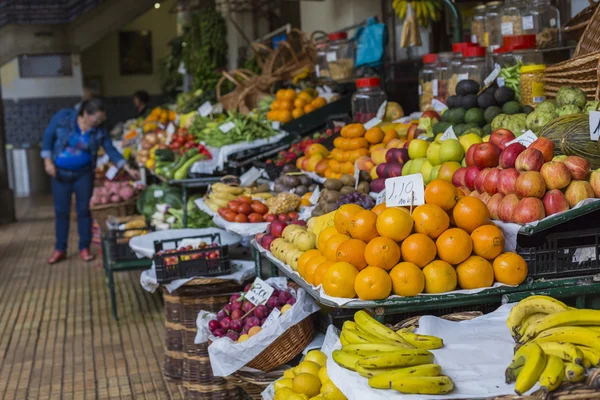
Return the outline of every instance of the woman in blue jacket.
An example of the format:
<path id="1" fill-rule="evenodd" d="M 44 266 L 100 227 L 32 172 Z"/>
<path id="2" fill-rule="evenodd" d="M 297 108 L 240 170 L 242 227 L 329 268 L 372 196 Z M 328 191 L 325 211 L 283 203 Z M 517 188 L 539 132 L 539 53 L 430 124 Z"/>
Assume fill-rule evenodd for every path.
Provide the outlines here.
<path id="1" fill-rule="evenodd" d="M 95 258 L 90 251 L 92 223 L 89 205 L 93 191 L 95 164 L 101 146 L 112 162 L 119 168 L 124 168 L 136 180 L 139 176 L 138 171 L 131 169 L 121 155 L 114 147 L 106 130 L 102 125 L 106 118 L 105 107 L 101 100 L 93 98 L 83 102 L 78 110 L 64 109 L 55 114 L 44 134 L 41 156 L 44 160 L 46 172 L 52 177 L 52 187 L 55 215 L 55 225 L 56 245 L 55 250 L 48 260 L 49 265 L 65 259 L 69 230 L 72 193 L 75 193 L 80 256 L 83 261 L 90 261 Z"/>

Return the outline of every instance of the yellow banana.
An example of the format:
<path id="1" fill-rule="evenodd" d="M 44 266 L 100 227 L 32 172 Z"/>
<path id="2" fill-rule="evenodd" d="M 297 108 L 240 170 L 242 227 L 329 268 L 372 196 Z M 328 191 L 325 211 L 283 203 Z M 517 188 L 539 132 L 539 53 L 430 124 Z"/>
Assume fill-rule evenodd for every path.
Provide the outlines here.
<path id="1" fill-rule="evenodd" d="M 373 369 L 364 368 L 357 363 L 355 366 L 355 370 L 362 376 L 366 378 L 371 378 L 389 372 L 398 370 L 398 368 L 396 367 L 381 368 Z"/>
<path id="2" fill-rule="evenodd" d="M 219 182 L 212 185 L 211 188 L 212 191 L 221 192 L 231 193 L 237 195 L 244 193 L 244 188 L 234 186 L 230 186 Z"/>
<path id="3" fill-rule="evenodd" d="M 546 356 L 540 347 L 540 346 L 535 343 L 527 343 L 518 350 L 516 356 L 523 356 L 525 359 L 525 363 L 522 368 L 516 379 L 515 386 L 515 391 L 518 395 L 522 395 L 533 387 L 539 378 L 546 365 Z"/>
<path id="4" fill-rule="evenodd" d="M 402 346 L 406 348 L 412 348 L 414 347 L 404 340 L 401 336 L 397 334 L 392 330 L 384 325 L 380 323 L 370 316 L 367 312 L 361 310 L 356 312 L 354 318 L 355 321 L 361 330 L 372 335 L 386 339 L 392 340 Z"/>
<path id="5" fill-rule="evenodd" d="M 378 389 L 391 389 L 393 382 L 403 377 L 412 376 L 416 377 L 419 376 L 438 376 L 441 372 L 441 366 L 434 364 L 424 364 L 411 367 L 403 368 L 378 375 L 369 379 L 368 383 L 370 387 Z"/>
<path id="6" fill-rule="evenodd" d="M 347 329 L 358 329 L 358 325 L 353 321 L 347 320 L 349 321 L 345 321 L 342 326 L 342 331 L 346 330 Z"/>
<path id="7" fill-rule="evenodd" d="M 371 343 L 389 344 L 394 345 L 398 345 L 397 343 L 391 340 L 378 337 L 363 332 L 356 329 L 348 329 L 350 328 L 342 330 L 346 339 L 350 344 Z"/>
<path id="8" fill-rule="evenodd" d="M 347 352 L 347 353 L 364 357 L 376 355 L 381 355 L 387 353 L 401 351 L 405 349 L 400 346 L 394 345 L 375 343 L 363 343 L 361 344 L 349 344 L 342 347 L 342 351 Z"/>
<path id="9" fill-rule="evenodd" d="M 568 326 L 552 328 L 539 334 L 533 341 L 537 343 L 552 342 L 564 342 L 584 346 L 588 346 L 600 351 L 600 332 L 593 331 L 584 327 Z"/>
<path id="10" fill-rule="evenodd" d="M 523 300 L 513 307 L 506 322 L 514 337 L 518 334 L 518 328 L 525 317 L 532 314 L 539 313 L 544 313 L 549 314 L 564 311 L 568 308 L 566 305 L 560 301 L 547 296 L 531 296 Z"/>
<path id="11" fill-rule="evenodd" d="M 565 374 L 564 379 L 569 382 L 574 383 L 583 381 L 585 378 L 585 368 L 580 365 L 573 363 L 565 363 Z"/>
<path id="12" fill-rule="evenodd" d="M 211 202 L 219 207 L 227 207 L 228 205 L 228 200 L 219 198 L 212 195 L 209 195 L 208 198 Z"/>
<path id="13" fill-rule="evenodd" d="M 392 389 L 405 394 L 426 394 L 437 395 L 450 393 L 454 388 L 453 380 L 446 376 L 437 376 L 435 377 L 402 377 L 392 382 Z"/>
<path id="14" fill-rule="evenodd" d="M 354 371 L 356 371 L 355 367 L 357 363 L 361 358 L 360 356 L 352 355 L 340 350 L 334 350 L 332 353 L 332 357 L 337 364 L 344 368 Z"/>
<path id="15" fill-rule="evenodd" d="M 380 355 L 364 357 L 358 361 L 359 365 L 366 368 L 408 367 L 418 365 L 432 363 L 434 359 L 433 354 L 426 350 L 414 349 L 402 349 L 404 350 L 393 352 L 383 353 Z"/>
<path id="16" fill-rule="evenodd" d="M 253 198 L 268 199 L 274 197 L 273 194 L 265 192 L 261 192 L 257 193 L 253 193 L 249 195 Z"/>
<path id="17" fill-rule="evenodd" d="M 350 344 L 350 342 L 346 339 L 344 331 L 343 330 L 340 334 L 340 341 L 343 346 Z"/>
<path id="18" fill-rule="evenodd" d="M 589 347 L 580 345 L 576 347 L 578 347 L 582 353 L 584 357 L 584 367 L 589 368 L 600 366 L 600 351 L 596 349 Z"/>
<path id="19" fill-rule="evenodd" d="M 549 355 L 547 359 L 546 365 L 540 376 L 539 381 L 541 389 L 547 393 L 553 391 L 561 385 L 563 380 L 565 376 L 565 368 L 564 363 L 561 359 L 555 356 Z"/>
<path id="20" fill-rule="evenodd" d="M 219 205 L 215 204 L 212 200 L 207 198 L 205 201 L 205 203 L 212 211 L 217 212 L 219 208 L 222 208 Z"/>
<path id="21" fill-rule="evenodd" d="M 401 329 L 395 332 L 399 335 L 410 344 L 417 348 L 429 350 L 436 349 L 443 347 L 443 339 L 433 336 L 416 334 L 408 329 Z"/>
<path id="22" fill-rule="evenodd" d="M 564 326 L 600 325 L 600 310 L 582 309 L 580 310 L 570 310 L 548 315 L 537 323 L 531 326 L 525 331 L 525 335 L 521 340 L 527 341 L 532 339 L 542 332 L 555 327 Z"/>
<path id="23" fill-rule="evenodd" d="M 582 364 L 584 356 L 580 349 L 576 346 L 570 343 L 550 342 L 539 343 L 539 345 L 547 355 L 552 355 L 560 358 L 560 359 L 578 364 Z"/>
<path id="24" fill-rule="evenodd" d="M 549 314 L 541 313 L 537 313 L 529 315 L 528 316 L 524 318 L 520 325 L 519 330 L 519 334 L 518 338 L 522 337 L 529 326 L 539 320 L 547 316 Z"/>

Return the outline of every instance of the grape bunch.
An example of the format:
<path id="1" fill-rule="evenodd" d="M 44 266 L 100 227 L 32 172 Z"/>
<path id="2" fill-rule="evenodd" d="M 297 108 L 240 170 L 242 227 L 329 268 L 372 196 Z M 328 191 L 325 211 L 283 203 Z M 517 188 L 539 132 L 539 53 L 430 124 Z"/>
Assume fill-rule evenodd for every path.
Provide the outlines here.
<path id="1" fill-rule="evenodd" d="M 345 204 L 356 204 L 368 210 L 372 209 L 375 205 L 375 201 L 370 195 L 357 192 L 353 192 L 340 197 L 336 204 L 336 209 Z"/>

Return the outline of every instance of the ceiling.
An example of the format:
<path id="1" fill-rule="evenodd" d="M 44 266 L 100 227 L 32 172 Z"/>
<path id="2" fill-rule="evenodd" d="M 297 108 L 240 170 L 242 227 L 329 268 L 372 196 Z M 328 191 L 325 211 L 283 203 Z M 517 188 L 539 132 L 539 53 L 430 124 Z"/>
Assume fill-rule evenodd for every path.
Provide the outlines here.
<path id="1" fill-rule="evenodd" d="M 0 28 L 5 25 L 12 24 L 59 24 L 73 21 L 79 16 L 88 12 L 107 0 L 0 0 Z"/>

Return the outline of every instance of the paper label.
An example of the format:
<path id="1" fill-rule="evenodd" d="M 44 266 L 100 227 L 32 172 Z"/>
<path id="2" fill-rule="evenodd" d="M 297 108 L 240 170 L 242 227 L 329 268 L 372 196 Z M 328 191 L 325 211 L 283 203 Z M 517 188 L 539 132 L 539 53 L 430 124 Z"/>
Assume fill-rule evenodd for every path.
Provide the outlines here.
<path id="1" fill-rule="evenodd" d="M 266 282 L 259 278 L 256 278 L 249 292 L 245 294 L 245 299 L 256 305 L 264 304 L 270 298 L 274 291 L 274 288 L 267 284 Z"/>
<path id="2" fill-rule="evenodd" d="M 337 56 L 336 52 L 327 52 L 326 54 L 326 58 L 327 62 L 333 62 L 337 60 Z"/>
<path id="3" fill-rule="evenodd" d="M 555 27 L 557 24 L 557 22 L 555 18 L 551 18 L 550 21 L 550 25 L 551 27 Z"/>
<path id="4" fill-rule="evenodd" d="M 281 314 L 280 310 L 276 308 L 274 308 L 265 321 L 262 325 L 262 329 L 264 329 L 268 326 L 277 321 Z"/>
<path id="5" fill-rule="evenodd" d="M 524 133 L 515 139 L 511 141 L 506 143 L 506 147 L 507 146 L 514 143 L 519 143 L 526 147 L 529 147 L 534 141 L 538 139 L 538 137 L 530 130 L 529 130 Z"/>
<path id="6" fill-rule="evenodd" d="M 219 126 L 219 128 L 223 133 L 227 133 L 235 127 L 235 125 L 234 123 L 230 121 Z"/>
<path id="7" fill-rule="evenodd" d="M 418 94 L 419 96 L 422 95 L 422 87 L 420 84 L 418 87 Z"/>
<path id="8" fill-rule="evenodd" d="M 471 43 L 475 43 L 474 44 L 478 43 L 477 38 L 477 36 L 473 34 L 471 36 Z"/>
<path id="9" fill-rule="evenodd" d="M 320 68 L 318 64 L 316 64 L 315 67 L 315 75 L 318 77 L 320 77 Z"/>
<path id="10" fill-rule="evenodd" d="M 490 74 L 484 81 L 484 85 L 487 86 L 492 83 L 497 79 L 500 72 L 501 72 L 501 68 L 499 64 L 495 64 L 493 71 Z"/>
<path id="11" fill-rule="evenodd" d="M 524 16 L 522 19 L 523 30 L 530 30 L 534 29 L 534 27 L 533 16 L 529 15 L 530 16 Z"/>
<path id="12" fill-rule="evenodd" d="M 497 82 L 498 87 L 504 87 L 505 85 L 505 79 L 502 77 L 498 77 L 496 82 Z"/>
<path id="13" fill-rule="evenodd" d="M 281 123 L 278 121 L 272 121 L 271 124 L 272 128 L 277 130 L 280 129 Z"/>
<path id="14" fill-rule="evenodd" d="M 589 115 L 590 137 L 592 141 L 598 141 L 600 137 L 600 111 L 591 111 L 590 110 Z"/>
<path id="15" fill-rule="evenodd" d="M 354 174 L 355 184 L 354 188 L 356 191 L 359 183 L 359 177 L 360 171 L 358 167 L 357 162 L 355 162 L 354 165 Z"/>
<path id="16" fill-rule="evenodd" d="M 161 123 L 160 123 L 158 123 L 158 127 L 163 130 L 167 127 L 163 124 Z"/>
<path id="17" fill-rule="evenodd" d="M 376 205 L 378 205 L 384 203 L 386 199 L 386 191 L 384 188 L 377 196 L 376 201 Z"/>
<path id="18" fill-rule="evenodd" d="M 187 72 L 185 65 L 183 61 L 181 61 L 178 67 L 178 68 L 177 72 L 182 75 L 186 74 Z"/>
<path id="19" fill-rule="evenodd" d="M 318 185 L 315 190 L 314 190 L 309 198 L 309 202 L 314 205 L 315 204 L 318 202 L 320 194 L 320 188 Z"/>
<path id="20" fill-rule="evenodd" d="M 110 180 L 113 180 L 118 172 L 119 172 L 119 169 L 113 165 L 111 165 L 107 171 L 105 175 L 106 178 Z"/>
<path id="21" fill-rule="evenodd" d="M 260 178 L 264 171 L 253 166 L 253 167 L 240 176 L 240 186 L 245 187 L 249 186 L 255 182 L 258 178 Z"/>
<path id="22" fill-rule="evenodd" d="M 501 25 L 501 31 L 502 35 L 512 35 L 513 33 L 513 23 L 511 22 L 503 22 Z"/>
<path id="23" fill-rule="evenodd" d="M 452 126 L 450 126 L 444 133 L 440 138 L 439 141 L 444 141 L 450 139 L 454 139 L 458 140 L 458 139 L 454 131 Z"/>
<path id="24" fill-rule="evenodd" d="M 212 113 L 215 114 L 219 114 L 223 113 L 223 105 L 220 103 L 216 103 L 218 104 L 213 105 Z"/>
<path id="25" fill-rule="evenodd" d="M 435 111 L 441 114 L 442 113 L 449 108 L 442 102 L 436 99 L 433 99 L 432 102 L 432 106 Z"/>
<path id="26" fill-rule="evenodd" d="M 158 189 L 154 191 L 154 198 L 158 198 L 163 197 L 164 194 L 163 190 Z"/>
<path id="27" fill-rule="evenodd" d="M 432 81 L 432 95 L 434 96 L 438 96 L 438 81 L 439 80 L 435 79 L 433 80 Z"/>
<path id="28" fill-rule="evenodd" d="M 385 181 L 386 190 L 386 203 L 387 207 L 402 206 L 417 206 L 425 203 L 424 196 L 424 183 L 422 174 L 418 173 L 400 177 L 390 178 Z"/>
<path id="29" fill-rule="evenodd" d="M 201 105 L 198 109 L 198 113 L 203 117 L 206 117 L 212 113 L 213 109 L 213 107 L 209 100 L 207 101 Z"/>
<path id="30" fill-rule="evenodd" d="M 458 74 L 457 78 L 458 82 L 469 79 L 469 77 L 468 73 L 460 73 L 462 74 Z"/>
<path id="31" fill-rule="evenodd" d="M 172 137 L 176 130 L 175 126 L 171 123 L 169 123 L 169 125 L 167 128 L 166 133 L 167 131 L 167 136 L 166 143 L 169 144 L 171 143 Z"/>
<path id="32" fill-rule="evenodd" d="M 387 101 L 384 101 L 380 106 L 378 109 L 376 116 L 379 119 L 383 120 L 384 117 L 386 112 L 387 105 Z"/>
<path id="33" fill-rule="evenodd" d="M 364 124 L 365 131 L 366 130 L 368 130 L 378 125 L 382 122 L 382 120 L 376 117 L 375 117 Z"/>

